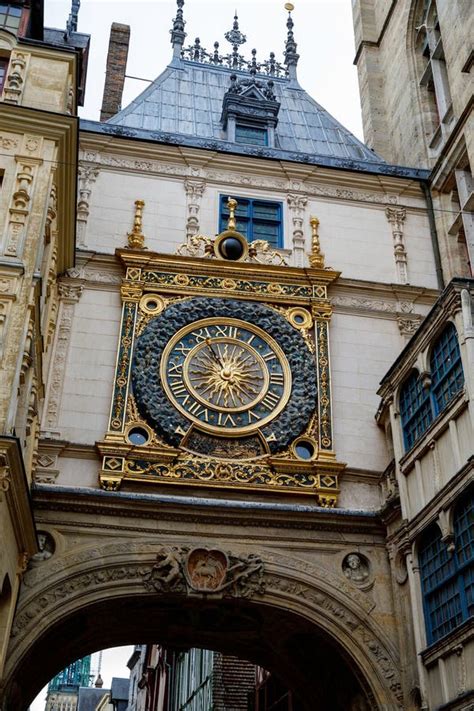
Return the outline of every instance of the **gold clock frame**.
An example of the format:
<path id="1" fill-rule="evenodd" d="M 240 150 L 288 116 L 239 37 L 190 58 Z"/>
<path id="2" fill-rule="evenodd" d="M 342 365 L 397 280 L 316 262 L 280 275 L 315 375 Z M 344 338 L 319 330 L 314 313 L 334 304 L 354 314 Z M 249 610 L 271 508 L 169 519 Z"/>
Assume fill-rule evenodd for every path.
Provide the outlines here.
<path id="1" fill-rule="evenodd" d="M 103 460 L 99 475 L 101 487 L 110 491 L 142 485 L 166 488 L 177 486 L 207 490 L 214 488 L 277 494 L 312 496 L 320 506 L 332 507 L 337 504 L 340 477 L 346 465 L 337 461 L 333 445 L 329 337 L 329 328 L 332 312 L 327 289 L 340 276 L 338 271 L 320 267 L 301 268 L 259 263 L 156 253 L 143 249 L 117 249 L 116 255 L 125 272 L 121 288 L 122 311 L 115 380 L 108 430 L 96 447 Z M 196 297 L 230 298 L 263 303 L 285 317 L 303 336 L 315 358 L 318 383 L 318 407 L 302 436 L 315 441 L 318 455 L 310 461 L 299 460 L 292 445 L 287 451 L 274 455 L 269 454 L 255 461 L 205 457 L 186 450 L 185 431 L 181 448 L 168 446 L 155 432 L 145 445 L 132 445 L 126 436 L 132 425 L 149 427 L 138 412 L 130 391 L 131 365 L 135 339 L 150 320 L 170 304 Z"/>

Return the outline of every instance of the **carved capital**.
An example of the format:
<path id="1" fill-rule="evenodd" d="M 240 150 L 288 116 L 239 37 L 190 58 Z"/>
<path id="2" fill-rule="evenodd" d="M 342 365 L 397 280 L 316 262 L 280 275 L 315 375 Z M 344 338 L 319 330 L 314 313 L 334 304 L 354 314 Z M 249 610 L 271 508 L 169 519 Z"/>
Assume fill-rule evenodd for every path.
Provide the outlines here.
<path id="1" fill-rule="evenodd" d="M 204 180 L 198 180 L 194 179 L 186 178 L 184 184 L 186 195 L 189 201 L 200 201 L 206 188 L 206 184 Z"/>
<path id="2" fill-rule="evenodd" d="M 63 301 L 67 301 L 71 303 L 75 303 L 78 302 L 83 292 L 83 286 L 82 284 L 63 282 L 58 282 L 58 288 L 59 296 Z"/>
<path id="3" fill-rule="evenodd" d="M 288 206 L 291 211 L 296 213 L 298 216 L 302 216 L 307 205 L 307 198 L 304 196 L 291 193 L 287 195 L 287 202 Z"/>
<path id="4" fill-rule="evenodd" d="M 406 219 L 406 207 L 390 207 L 386 207 L 385 212 L 387 218 L 390 224 L 394 226 L 399 230 L 403 230 L 403 226 Z"/>

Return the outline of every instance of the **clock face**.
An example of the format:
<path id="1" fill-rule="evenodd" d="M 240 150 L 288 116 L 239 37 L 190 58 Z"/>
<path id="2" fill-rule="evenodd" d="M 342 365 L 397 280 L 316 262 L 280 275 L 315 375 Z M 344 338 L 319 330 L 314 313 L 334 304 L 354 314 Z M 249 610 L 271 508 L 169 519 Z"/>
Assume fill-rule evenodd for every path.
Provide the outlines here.
<path id="1" fill-rule="evenodd" d="M 274 309 L 260 303 L 214 298 L 191 298 L 170 305 L 147 323 L 136 340 L 132 368 L 132 391 L 139 413 L 166 443 L 174 447 L 181 446 L 204 455 L 235 458 L 264 456 L 284 450 L 295 438 L 303 433 L 315 411 L 317 403 L 317 379 L 315 359 L 298 330 Z"/>
<path id="2" fill-rule="evenodd" d="M 261 428 L 280 413 L 288 401 L 291 390 L 291 371 L 284 353 L 275 340 L 255 325 L 238 319 L 216 317 L 195 322 L 179 330 L 165 348 L 161 360 L 160 372 L 163 385 L 168 398 L 179 411 L 203 430 L 217 434 L 238 435 Z"/>

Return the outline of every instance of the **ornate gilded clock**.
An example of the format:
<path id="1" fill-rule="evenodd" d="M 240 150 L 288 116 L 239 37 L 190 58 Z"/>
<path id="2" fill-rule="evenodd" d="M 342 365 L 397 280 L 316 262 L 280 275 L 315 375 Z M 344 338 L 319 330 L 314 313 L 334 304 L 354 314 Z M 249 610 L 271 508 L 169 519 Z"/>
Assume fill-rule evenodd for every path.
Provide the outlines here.
<path id="1" fill-rule="evenodd" d="M 274 309 L 265 305 L 228 299 L 192 298 L 173 304 L 148 323 L 136 342 L 132 371 L 133 392 L 139 412 L 145 420 L 168 444 L 204 454 L 223 457 L 256 457 L 282 450 L 304 430 L 316 408 L 316 370 L 314 356 L 299 331 Z"/>

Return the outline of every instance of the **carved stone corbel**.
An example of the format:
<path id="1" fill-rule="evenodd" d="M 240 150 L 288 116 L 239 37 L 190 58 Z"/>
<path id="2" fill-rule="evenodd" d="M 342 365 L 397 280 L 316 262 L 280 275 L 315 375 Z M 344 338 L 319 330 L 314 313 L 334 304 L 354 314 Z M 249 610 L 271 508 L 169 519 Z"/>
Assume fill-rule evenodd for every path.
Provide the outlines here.
<path id="1" fill-rule="evenodd" d="M 291 215 L 292 223 L 293 227 L 292 238 L 293 257 L 294 265 L 298 267 L 302 267 L 307 266 L 307 262 L 305 246 L 305 240 L 303 228 L 305 212 L 307 204 L 307 199 L 305 196 L 293 194 L 287 194 L 287 202 Z"/>
<path id="2" fill-rule="evenodd" d="M 32 184 L 35 176 L 35 170 L 37 166 L 37 161 L 27 159 L 17 158 L 18 164 L 13 195 L 10 204 L 6 240 L 5 254 L 9 256 L 20 256 L 22 250 L 28 217 L 29 217 Z"/>
<path id="3" fill-rule="evenodd" d="M 399 283 L 408 284 L 407 254 L 404 239 L 404 223 L 406 219 L 406 208 L 402 207 L 387 207 L 385 211 L 386 217 L 392 228 L 395 263 L 396 264 L 397 276 Z"/>
<path id="4" fill-rule="evenodd" d="M 11 104 L 17 104 L 21 103 L 27 64 L 30 55 L 15 50 L 11 54 L 9 67 L 7 72 L 7 76 L 3 92 L 3 102 Z"/>

